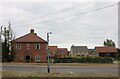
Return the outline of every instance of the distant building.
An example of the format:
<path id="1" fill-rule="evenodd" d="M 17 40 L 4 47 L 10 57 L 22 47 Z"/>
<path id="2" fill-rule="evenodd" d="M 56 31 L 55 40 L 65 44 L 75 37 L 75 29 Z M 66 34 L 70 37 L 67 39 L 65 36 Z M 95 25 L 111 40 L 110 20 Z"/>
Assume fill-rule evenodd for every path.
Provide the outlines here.
<path id="1" fill-rule="evenodd" d="M 89 52 L 87 46 L 76 46 L 72 45 L 70 51 L 70 53 L 69 53 L 71 57 L 86 56 L 90 55 L 89 54 Z"/>
<path id="2" fill-rule="evenodd" d="M 110 57 L 115 58 L 115 54 L 117 53 L 117 49 L 115 47 L 111 46 L 97 46 L 99 47 L 95 47 L 96 52 L 99 53 L 100 58 L 101 57 Z"/>
<path id="3" fill-rule="evenodd" d="M 59 48 L 56 46 L 50 46 L 48 47 L 50 51 L 50 55 L 52 58 L 57 57 L 64 57 L 68 56 L 68 52 L 69 53 L 67 49 L 68 48 Z"/>
<path id="4" fill-rule="evenodd" d="M 57 56 L 60 57 L 64 57 L 68 56 L 68 52 L 67 48 L 58 48 Z"/>
<path id="5" fill-rule="evenodd" d="M 46 48 L 48 44 L 45 40 L 38 36 L 36 35 L 38 34 L 34 33 L 34 29 L 32 29 L 31 28 L 30 33 L 27 34 L 16 39 L 12 41 L 12 44 L 13 52 L 11 52 L 15 54 L 15 58 L 14 61 L 17 62 L 46 62 L 47 51 L 45 50 L 48 48 Z"/>
<path id="6" fill-rule="evenodd" d="M 99 53 L 95 51 L 97 50 L 93 49 L 88 49 L 89 53 L 89 56 L 99 57 Z"/>
<path id="7" fill-rule="evenodd" d="M 57 54 L 58 50 L 57 46 L 48 46 L 48 47 L 50 51 L 50 57 L 54 58 Z"/>

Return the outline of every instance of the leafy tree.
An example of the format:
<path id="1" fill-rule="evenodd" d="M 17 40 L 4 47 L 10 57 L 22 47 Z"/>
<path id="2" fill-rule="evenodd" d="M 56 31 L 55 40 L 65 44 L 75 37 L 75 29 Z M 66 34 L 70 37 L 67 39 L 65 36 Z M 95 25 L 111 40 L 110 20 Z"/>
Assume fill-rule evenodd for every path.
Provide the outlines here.
<path id="1" fill-rule="evenodd" d="M 114 46 L 115 48 L 115 43 L 110 39 L 106 39 L 106 42 L 105 40 L 103 44 L 105 45 L 103 46 Z"/>
<path id="2" fill-rule="evenodd" d="M 2 60 L 3 62 L 7 62 L 7 59 L 9 54 L 9 50 L 7 49 L 9 49 L 7 45 L 7 41 L 6 38 L 2 44 Z"/>
<path id="3" fill-rule="evenodd" d="M 4 29 L 5 30 L 1 29 L 2 31 L 1 32 L 4 37 L 4 41 L 2 43 L 2 61 L 5 62 L 9 62 L 13 60 L 14 58 L 14 56 L 12 52 L 13 52 L 11 44 L 11 41 L 14 39 L 13 34 L 11 27 L 11 26 L 10 22 L 8 27 L 4 27 Z M 2 28 L 2 26 L 0 27 Z M 11 48 L 11 49 L 10 50 L 10 48 Z"/>
<path id="4" fill-rule="evenodd" d="M 117 51 L 118 51 L 116 55 L 116 59 L 120 61 L 120 49 L 117 49 Z"/>

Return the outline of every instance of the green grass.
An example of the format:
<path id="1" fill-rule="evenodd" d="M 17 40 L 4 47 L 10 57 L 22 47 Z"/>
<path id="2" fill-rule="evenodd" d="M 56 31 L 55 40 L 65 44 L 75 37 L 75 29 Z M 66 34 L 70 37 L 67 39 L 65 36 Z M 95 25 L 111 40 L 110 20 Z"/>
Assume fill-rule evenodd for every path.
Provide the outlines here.
<path id="1" fill-rule="evenodd" d="M 49 73 L 32 72 L 28 72 L 18 71 L 2 71 L 2 76 L 5 77 L 116 77 L 119 75 L 116 73 L 74 73 L 70 72 L 66 73 L 60 73 L 54 72 L 47 74 Z"/>

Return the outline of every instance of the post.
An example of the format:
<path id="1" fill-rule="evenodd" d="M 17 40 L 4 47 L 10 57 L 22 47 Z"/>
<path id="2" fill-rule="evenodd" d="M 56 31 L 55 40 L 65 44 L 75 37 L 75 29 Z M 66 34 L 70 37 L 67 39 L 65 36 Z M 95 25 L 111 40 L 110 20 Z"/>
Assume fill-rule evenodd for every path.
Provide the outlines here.
<path id="1" fill-rule="evenodd" d="M 2 27 L 4 26 L 1 26 L 0 31 L 0 42 L 2 39 L 1 40 L 2 33 Z"/>
<path id="2" fill-rule="evenodd" d="M 49 59 L 50 61 L 50 54 L 48 46 L 47 48 L 47 72 L 50 73 L 50 64 Z M 49 47 L 49 34 L 52 34 L 52 32 L 48 32 L 47 35 L 47 39 L 48 45 Z"/>

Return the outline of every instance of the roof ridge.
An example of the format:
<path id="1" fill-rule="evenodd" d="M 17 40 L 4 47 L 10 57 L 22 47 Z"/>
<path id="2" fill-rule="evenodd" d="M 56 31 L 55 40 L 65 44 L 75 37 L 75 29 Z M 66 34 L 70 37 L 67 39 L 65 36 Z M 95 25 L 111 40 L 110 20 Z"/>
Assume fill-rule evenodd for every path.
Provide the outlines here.
<path id="1" fill-rule="evenodd" d="M 35 36 L 37 37 L 41 39 L 42 39 L 42 40 L 47 42 L 47 41 L 36 35 Z"/>
<path id="2" fill-rule="evenodd" d="M 47 42 L 47 41 L 36 35 L 34 34 L 36 33 L 29 33 L 24 35 L 20 37 L 19 37 L 12 41 L 17 42 Z"/>
<path id="3" fill-rule="evenodd" d="M 30 33 L 26 34 L 25 34 L 13 40 L 14 41 L 26 36 L 30 34 Z"/>

